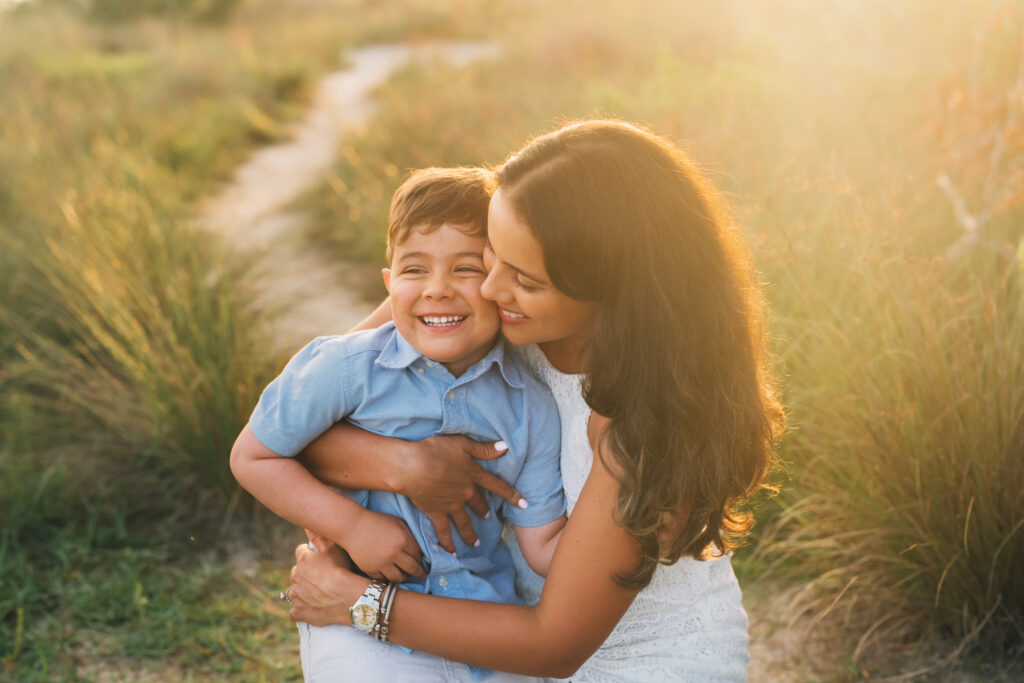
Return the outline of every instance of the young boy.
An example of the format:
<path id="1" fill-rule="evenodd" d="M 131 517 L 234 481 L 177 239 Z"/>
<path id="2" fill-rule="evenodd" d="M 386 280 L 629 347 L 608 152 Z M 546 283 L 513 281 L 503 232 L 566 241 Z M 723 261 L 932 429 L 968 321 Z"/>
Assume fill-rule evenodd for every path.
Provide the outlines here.
<path id="1" fill-rule="evenodd" d="M 540 574 L 546 574 L 566 513 L 558 465 L 560 436 L 556 405 L 546 388 L 530 375 L 499 334 L 500 322 L 496 306 L 481 296 L 487 208 L 494 181 L 488 170 L 464 169 L 424 169 L 409 176 L 393 197 L 387 243 L 388 268 L 382 272 L 390 297 L 394 322 L 373 330 L 317 339 L 298 352 L 265 391 L 231 452 L 231 466 L 238 482 L 277 514 L 342 546 L 368 577 L 408 576 L 400 587 L 417 592 L 517 604 L 512 558 L 501 540 L 502 518 L 510 520 L 527 563 Z M 344 497 L 314 478 L 293 456 L 342 418 L 375 433 L 413 441 L 440 434 L 463 434 L 480 441 L 503 441 L 509 451 L 503 456 L 480 464 L 512 484 L 529 504 L 520 509 L 486 492 L 490 508 L 498 513 L 474 521 L 478 544 L 469 547 L 454 533 L 455 555 L 440 548 L 432 523 L 404 496 L 382 491 L 348 491 Z M 303 633 L 303 666 L 308 679 L 333 672 L 355 679 L 361 676 L 347 664 L 312 651 Z M 389 664 L 375 659 L 374 674 L 389 666 L 403 667 L 407 657 L 431 657 L 364 640 L 354 645 L 362 650 L 387 646 Z M 383 587 L 370 587 L 371 621 L 378 618 Z M 350 644 L 352 628 L 333 635 Z M 350 646 L 335 641 L 327 647 L 336 653 Z M 360 631 L 372 628 L 352 617 Z"/>

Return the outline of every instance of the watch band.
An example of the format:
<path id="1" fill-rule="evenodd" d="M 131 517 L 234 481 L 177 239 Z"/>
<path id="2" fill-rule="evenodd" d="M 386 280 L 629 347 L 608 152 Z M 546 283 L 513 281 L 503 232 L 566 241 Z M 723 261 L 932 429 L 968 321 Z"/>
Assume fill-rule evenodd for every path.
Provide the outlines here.
<path id="1" fill-rule="evenodd" d="M 385 588 L 390 584 L 383 581 L 373 580 L 363 593 L 349 609 L 350 617 L 353 626 L 358 630 L 375 636 L 380 624 L 380 599 Z"/>

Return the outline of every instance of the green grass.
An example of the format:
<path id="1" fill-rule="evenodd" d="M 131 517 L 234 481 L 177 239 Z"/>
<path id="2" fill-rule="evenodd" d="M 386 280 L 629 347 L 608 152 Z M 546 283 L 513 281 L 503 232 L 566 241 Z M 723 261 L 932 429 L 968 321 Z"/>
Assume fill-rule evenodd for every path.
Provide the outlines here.
<path id="1" fill-rule="evenodd" d="M 267 518 L 260 530 L 236 523 L 221 527 L 220 520 L 201 513 L 203 498 L 172 478 L 173 470 L 155 468 L 147 475 L 130 472 L 120 481 L 91 477 L 89 486 L 75 479 L 83 473 L 81 467 L 53 465 L 40 472 L 31 458 L 5 456 L 0 481 L 6 494 L 0 512 L 3 523 L 0 538 L 0 612 L 6 616 L 0 633 L 1 671 L 5 679 L 23 681 L 92 680 L 102 672 L 130 678 L 152 669 L 162 678 L 210 680 L 298 680 L 297 637 L 271 587 L 283 586 L 287 577 L 287 543 L 280 542 L 286 527 Z M 144 475 L 164 482 L 163 497 L 142 496 L 137 486 Z M 234 535 L 240 533 L 254 540 L 244 542 Z"/>

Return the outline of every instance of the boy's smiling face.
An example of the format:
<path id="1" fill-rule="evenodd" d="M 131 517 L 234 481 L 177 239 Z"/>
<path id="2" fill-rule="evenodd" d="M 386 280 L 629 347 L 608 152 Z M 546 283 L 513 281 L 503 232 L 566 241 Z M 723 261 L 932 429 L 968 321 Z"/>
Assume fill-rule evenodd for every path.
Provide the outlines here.
<path id="1" fill-rule="evenodd" d="M 447 223 L 429 232 L 425 226 L 414 228 L 404 240 L 394 247 L 390 269 L 383 270 L 385 284 L 390 294 L 393 317 L 398 333 L 426 358 L 443 363 L 454 376 L 460 375 L 489 351 L 500 328 L 500 321 L 495 303 L 481 297 L 480 287 L 486 275 L 483 261 L 484 237 L 471 235 Z"/>

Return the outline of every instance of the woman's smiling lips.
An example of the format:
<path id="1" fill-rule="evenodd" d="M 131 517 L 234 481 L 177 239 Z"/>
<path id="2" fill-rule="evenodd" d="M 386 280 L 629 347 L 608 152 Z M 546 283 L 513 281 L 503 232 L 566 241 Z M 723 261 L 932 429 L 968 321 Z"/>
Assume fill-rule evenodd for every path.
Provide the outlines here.
<path id="1" fill-rule="evenodd" d="M 499 306 L 499 312 L 501 319 L 505 322 L 512 324 L 522 323 L 530 319 L 524 314 L 511 311 Z"/>

